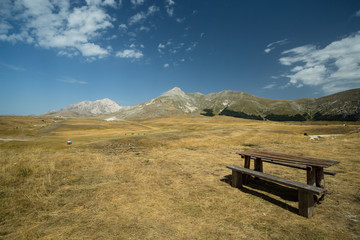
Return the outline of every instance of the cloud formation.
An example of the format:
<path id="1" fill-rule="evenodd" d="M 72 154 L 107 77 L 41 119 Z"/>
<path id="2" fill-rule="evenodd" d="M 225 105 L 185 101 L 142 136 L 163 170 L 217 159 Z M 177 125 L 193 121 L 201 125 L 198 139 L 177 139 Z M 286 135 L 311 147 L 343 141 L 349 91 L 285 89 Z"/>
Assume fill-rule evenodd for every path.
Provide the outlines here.
<path id="1" fill-rule="evenodd" d="M 79 51 L 84 57 L 103 57 L 109 55 L 109 50 L 100 46 L 96 42 L 96 38 L 100 36 L 106 30 L 113 27 L 113 18 L 105 12 L 104 7 L 111 7 L 115 8 L 120 5 L 114 0 L 86 0 L 86 5 L 71 8 L 69 0 L 58 1 L 44 0 L 32 1 L 28 0 L 16 1 L 14 5 L 11 0 L 1 0 L 0 41 L 17 42 L 26 42 L 43 48 L 50 49 L 50 48 L 57 49 L 64 55 L 75 55 L 74 52 Z"/>
<path id="2" fill-rule="evenodd" d="M 131 3 L 136 7 L 136 6 L 144 4 L 145 0 L 130 0 Z"/>
<path id="3" fill-rule="evenodd" d="M 286 39 L 282 39 L 284 40 L 278 40 L 280 41 L 273 42 L 267 45 L 266 49 L 264 51 L 265 53 L 269 53 L 270 52 L 276 48 L 276 45 L 283 45 L 288 43 L 288 40 Z"/>
<path id="4" fill-rule="evenodd" d="M 9 69 L 11 69 L 17 71 L 25 71 L 25 70 L 24 68 L 9 64 L 5 63 L 0 61 L 0 65 L 2 65 Z"/>
<path id="5" fill-rule="evenodd" d="M 287 85 L 293 85 L 301 88 L 303 85 L 312 86 L 320 86 L 325 93 L 329 94 L 350 89 L 353 88 L 360 87 L 360 31 L 352 35 L 331 43 L 324 48 L 320 48 L 314 45 L 308 45 L 302 46 L 285 51 L 281 54 L 284 55 L 279 60 L 282 65 L 288 66 L 292 67 L 289 74 L 284 75 L 290 79 Z"/>
<path id="6" fill-rule="evenodd" d="M 116 54 L 117 57 L 124 58 L 133 58 L 138 59 L 143 57 L 143 53 L 139 50 L 133 49 L 126 49 L 122 51 L 118 51 Z"/>
<path id="7" fill-rule="evenodd" d="M 147 12 L 144 12 L 142 11 L 132 16 L 129 20 L 129 24 L 130 26 L 138 23 L 143 21 L 147 18 L 160 10 L 159 7 L 153 5 L 148 8 Z"/>
<path id="8" fill-rule="evenodd" d="M 171 17 L 174 15 L 174 7 L 173 7 L 175 4 L 176 3 L 172 0 L 167 0 L 165 1 L 166 3 L 165 8 L 168 15 Z"/>
<path id="9" fill-rule="evenodd" d="M 360 17 L 360 10 L 358 10 L 355 14 L 356 17 Z"/>
<path id="10" fill-rule="evenodd" d="M 86 81 L 78 80 L 74 78 L 68 77 L 64 77 L 58 80 L 65 83 L 78 84 L 87 84 L 87 82 Z"/>

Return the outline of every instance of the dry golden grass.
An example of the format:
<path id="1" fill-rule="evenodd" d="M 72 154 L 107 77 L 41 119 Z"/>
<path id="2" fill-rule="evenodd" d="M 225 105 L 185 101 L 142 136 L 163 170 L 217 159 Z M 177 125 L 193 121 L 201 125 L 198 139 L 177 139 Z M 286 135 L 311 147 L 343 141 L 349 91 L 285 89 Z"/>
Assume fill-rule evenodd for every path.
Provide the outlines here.
<path id="1" fill-rule="evenodd" d="M 64 120 L 42 119 L 38 117 L 0 117 L 0 138 L 13 138 L 27 141 L 0 141 L 0 239 L 358 239 L 360 235 L 360 140 L 359 125 L 351 123 L 344 127 L 341 123 L 288 123 L 253 121 L 226 117 L 178 117 L 138 121 L 108 122 L 91 119 L 70 119 Z M 326 187 L 329 192 L 322 204 L 315 207 L 315 215 L 308 220 L 296 214 L 297 204 L 296 192 L 288 188 L 264 182 L 252 183 L 242 191 L 229 186 L 228 176 L 231 172 L 225 166 L 229 164 L 242 165 L 243 161 L 235 152 L 250 148 L 258 148 L 287 153 L 336 160 L 341 162 L 330 169 L 338 171 L 336 176 L 325 175 Z M 265 163 L 263 171 L 295 180 L 305 182 L 305 171 Z M 343 136 L 311 141 L 305 134 L 345 133 Z M 66 140 L 73 140 L 73 145 L 67 147 Z"/>

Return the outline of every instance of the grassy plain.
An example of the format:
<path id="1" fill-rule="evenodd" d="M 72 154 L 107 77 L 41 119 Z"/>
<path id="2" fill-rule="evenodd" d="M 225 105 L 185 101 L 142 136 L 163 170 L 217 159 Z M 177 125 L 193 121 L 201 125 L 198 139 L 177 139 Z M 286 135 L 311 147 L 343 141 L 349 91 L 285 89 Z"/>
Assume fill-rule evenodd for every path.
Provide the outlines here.
<path id="1" fill-rule="evenodd" d="M 0 117 L 0 200 L 0 239 L 360 239 L 360 124 L 348 123 L 346 127 L 341 123 L 315 122 L 293 123 L 248 120 L 225 117 L 177 117 L 148 120 L 109 122 L 93 119 L 58 119 L 34 117 Z M 297 215 L 297 196 L 294 190 L 266 182 L 252 183 L 243 190 L 232 188 L 229 184 L 230 170 L 225 167 L 229 164 L 242 165 L 243 161 L 236 151 L 254 148 L 341 161 L 329 170 L 339 171 L 336 176 L 325 175 L 326 187 L 329 192 L 322 204 L 316 206 L 314 215 L 310 220 Z M 304 182 L 306 178 L 305 171 L 264 163 L 264 172 Z M 311 140 L 303 134 L 345 134 L 337 137 Z M 72 140 L 72 146 L 66 146 L 66 140 Z"/>

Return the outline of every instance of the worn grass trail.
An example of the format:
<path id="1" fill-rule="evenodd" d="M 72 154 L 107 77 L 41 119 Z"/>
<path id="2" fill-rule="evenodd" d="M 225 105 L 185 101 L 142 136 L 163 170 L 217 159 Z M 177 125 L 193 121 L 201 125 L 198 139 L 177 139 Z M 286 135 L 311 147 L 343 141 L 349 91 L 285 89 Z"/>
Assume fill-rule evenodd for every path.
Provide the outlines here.
<path id="1" fill-rule="evenodd" d="M 285 123 L 254 121 L 224 117 L 204 118 L 180 117 L 146 120 L 135 122 L 107 122 L 90 119 L 77 119 L 57 120 L 26 117 L 0 117 L 0 138 L 26 138 L 28 141 L 0 141 L 0 239 L 339 239 L 357 239 L 360 235 L 360 151 L 358 147 L 360 143 L 359 124 L 344 126 L 339 123 Z M 229 171 L 225 166 L 229 164 L 242 165 L 244 161 L 234 152 L 251 148 L 259 148 L 299 155 L 318 157 L 341 161 L 331 169 L 340 172 L 335 176 L 325 176 L 326 188 L 330 191 L 324 202 L 315 208 L 315 215 L 310 220 L 293 213 L 297 205 L 296 193 L 290 189 L 268 183 L 250 185 L 243 191 L 230 187 L 228 180 Z M 264 172 L 304 182 L 306 178 L 305 171 L 264 163 Z M 310 140 L 305 134 L 344 133 L 340 137 Z M 73 140 L 73 146 L 66 146 L 66 140 Z"/>

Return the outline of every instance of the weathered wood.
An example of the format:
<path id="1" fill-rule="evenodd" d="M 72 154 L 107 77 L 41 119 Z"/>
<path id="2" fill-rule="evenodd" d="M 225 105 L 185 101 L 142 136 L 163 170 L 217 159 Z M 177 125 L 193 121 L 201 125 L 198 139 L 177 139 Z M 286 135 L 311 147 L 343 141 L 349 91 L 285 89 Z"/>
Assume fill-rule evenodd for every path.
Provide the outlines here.
<path id="1" fill-rule="evenodd" d="M 265 173 L 236 166 L 232 165 L 227 166 L 227 168 L 232 169 L 233 179 L 233 187 L 242 187 L 241 181 L 241 177 L 243 173 L 245 174 L 252 175 L 257 177 L 288 186 L 298 189 L 298 197 L 299 215 L 309 218 L 313 216 L 314 204 L 314 194 L 320 194 L 325 192 L 326 190 L 322 188 L 301 183 L 271 175 Z M 310 172 L 315 172 L 314 170 Z"/>
<path id="2" fill-rule="evenodd" d="M 241 188 L 242 186 L 242 173 L 235 170 L 232 170 L 232 186 L 236 188 Z"/>
<path id="3" fill-rule="evenodd" d="M 262 150 L 252 149 L 253 150 L 248 150 L 239 152 L 237 153 L 243 156 L 250 156 L 254 158 L 259 157 L 257 158 L 261 158 L 264 160 L 275 160 L 279 162 L 293 163 L 294 164 L 307 165 L 321 167 L 329 167 L 340 162 L 336 161 L 317 158 L 298 156 L 288 154 L 271 152 Z"/>
<path id="4" fill-rule="evenodd" d="M 261 159 L 262 158 L 255 158 L 254 163 L 254 170 L 258 171 L 263 172 L 263 163 Z"/>
<path id="5" fill-rule="evenodd" d="M 308 191 L 314 194 L 320 194 L 326 192 L 326 190 L 325 189 L 314 186 L 309 185 L 299 182 L 275 176 L 261 172 L 257 171 L 232 165 L 228 165 L 227 168 L 240 172 L 247 175 L 251 175 L 257 177 L 284 185 L 298 189 L 302 189 L 303 190 Z"/>
<path id="6" fill-rule="evenodd" d="M 316 178 L 316 186 L 319 187 L 324 188 L 325 186 L 324 173 L 323 168 L 318 167 L 314 167 Z"/>
<path id="7" fill-rule="evenodd" d="M 303 166 L 301 165 L 288 163 L 282 162 L 278 162 L 274 160 L 272 160 L 262 159 L 263 162 L 266 162 L 271 163 L 277 165 L 285 166 L 299 169 L 306 170 L 307 170 L 307 166 Z M 324 174 L 330 175 L 334 175 L 333 176 L 337 174 L 337 172 L 335 171 L 328 170 L 324 169 Z M 255 158 L 254 158 L 252 159 L 257 159 Z"/>
<path id="8" fill-rule="evenodd" d="M 250 162 L 251 158 L 252 157 L 248 156 L 243 157 L 245 158 L 244 163 L 244 168 L 250 169 Z M 247 184 L 248 180 L 248 176 L 246 175 L 244 175 L 243 178 L 243 184 Z"/>
<path id="9" fill-rule="evenodd" d="M 315 169 L 311 167 L 307 167 L 307 184 L 312 186 L 316 186 L 315 177 L 316 179 L 315 170 Z"/>
<path id="10" fill-rule="evenodd" d="M 314 202 L 313 194 L 308 191 L 301 189 L 299 189 L 298 192 L 298 201 L 299 211 L 299 215 L 309 218 L 313 216 Z"/>
<path id="11" fill-rule="evenodd" d="M 255 158 L 254 163 L 254 170 L 256 171 L 263 172 L 263 163 L 261 159 L 262 158 Z M 255 179 L 258 179 L 258 177 L 255 177 Z"/>
<path id="12" fill-rule="evenodd" d="M 250 166 L 250 160 L 251 160 L 250 156 L 245 156 L 244 167 L 244 168 L 248 168 L 249 170 Z"/>

